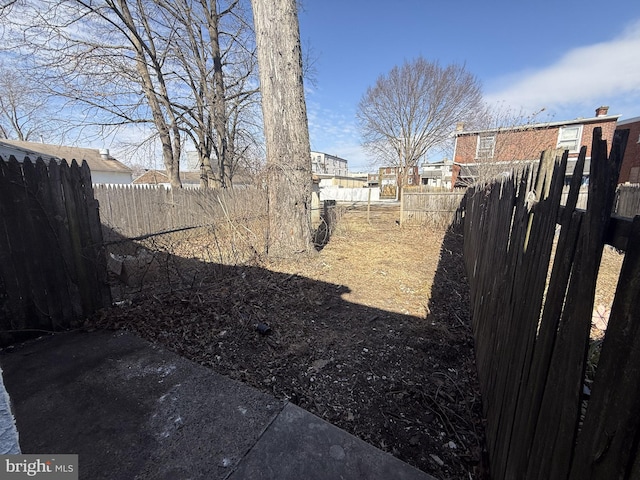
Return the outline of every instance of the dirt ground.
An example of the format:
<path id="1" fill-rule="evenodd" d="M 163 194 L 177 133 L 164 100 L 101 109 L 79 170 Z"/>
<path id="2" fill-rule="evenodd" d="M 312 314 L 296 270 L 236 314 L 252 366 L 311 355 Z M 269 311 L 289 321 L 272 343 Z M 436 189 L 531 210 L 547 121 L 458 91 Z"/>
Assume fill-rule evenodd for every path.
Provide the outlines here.
<path id="1" fill-rule="evenodd" d="M 235 247 L 247 239 L 233 228 L 232 266 L 214 262 L 224 242 L 214 233 L 215 248 L 199 233 L 178 244 L 157 239 L 143 247 L 144 258 L 153 258 L 159 266 L 155 276 L 146 270 L 141 288 L 123 288 L 114 277 L 114 292 L 120 306 L 102 312 L 90 321 L 88 326 L 131 330 L 216 371 L 296 404 L 439 479 L 488 479 L 481 400 L 476 377 L 469 313 L 468 287 L 462 264 L 462 235 L 450 229 L 398 226 L 398 205 L 374 207 L 369 216 L 364 208 L 339 208 L 338 223 L 327 245 L 315 256 L 298 262 L 268 262 L 253 253 L 245 255 Z M 606 246 L 596 292 L 589 366 L 594 371 L 624 254 Z M 187 259 L 184 252 L 197 250 L 199 260 Z M 170 272 L 181 281 L 162 281 L 162 276 Z"/>
<path id="2" fill-rule="evenodd" d="M 364 209 L 352 209 L 343 214 L 329 243 L 308 261 L 236 266 L 198 264 L 198 269 L 210 269 L 207 279 L 188 289 L 160 293 L 151 289 L 133 296 L 119 308 L 104 311 L 91 322 L 96 326 L 131 330 L 212 369 L 294 403 L 424 471 L 441 479 L 484 478 L 482 408 L 475 372 L 472 337 L 469 325 L 468 291 L 461 256 L 461 236 L 449 230 L 397 226 L 398 211 L 397 207 L 375 209 L 368 220 Z"/>

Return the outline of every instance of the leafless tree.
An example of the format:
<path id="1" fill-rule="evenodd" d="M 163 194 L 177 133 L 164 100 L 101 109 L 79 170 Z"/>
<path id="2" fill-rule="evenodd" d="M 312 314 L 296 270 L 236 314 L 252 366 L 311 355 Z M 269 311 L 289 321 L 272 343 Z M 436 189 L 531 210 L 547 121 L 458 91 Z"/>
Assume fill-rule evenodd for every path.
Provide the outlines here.
<path id="1" fill-rule="evenodd" d="M 172 107 L 169 92 L 174 79 L 167 59 L 173 37 L 171 26 L 166 24 L 157 4 L 144 0 L 24 0 L 15 5 L 11 12 L 9 29 L 20 34 L 9 37 L 15 49 L 31 58 L 33 76 L 50 88 L 50 95 L 65 100 L 64 109 L 71 124 L 112 129 L 133 124 L 150 124 L 153 128 L 153 134 L 160 142 L 163 161 L 172 185 L 180 188 L 179 168 L 182 140 L 178 120 Z"/>
<path id="2" fill-rule="evenodd" d="M 440 66 L 437 62 L 429 62 L 421 56 L 414 60 L 395 67 L 388 74 L 379 76 L 374 86 L 368 88 L 358 105 L 357 117 L 365 150 L 375 159 L 375 163 L 405 168 L 416 165 L 432 149 L 450 142 L 456 124 L 461 121 L 473 124 L 484 109 L 479 81 L 461 65 Z"/>
<path id="3" fill-rule="evenodd" d="M 310 147 L 306 106 L 304 95 L 302 57 L 296 0 L 252 0 L 253 13 L 256 36 L 264 128 L 266 147 L 269 221 L 268 254 L 273 257 L 290 257 L 313 251 L 310 218 L 311 196 L 311 170 Z"/>
<path id="4" fill-rule="evenodd" d="M 176 35 L 173 54 L 179 64 L 180 78 L 184 85 L 186 97 L 183 102 L 174 102 L 185 125 L 185 131 L 191 138 L 197 150 L 202 171 L 202 186 L 229 186 L 242 156 L 242 152 L 251 145 L 251 136 L 242 136 L 246 110 L 257 107 L 258 94 L 253 34 L 244 4 L 237 0 L 233 0 L 225 4 L 219 1 L 199 0 L 179 0 L 173 1 L 155 0 L 160 2 L 174 24 Z"/>
<path id="5" fill-rule="evenodd" d="M 41 88 L 35 84 L 30 76 L 15 70 L 6 68 L 4 64 L 0 63 L 0 138 L 14 139 L 24 141 L 39 141 L 48 137 L 55 127 L 55 123 L 51 118 L 53 111 L 48 102 L 48 98 L 43 93 Z"/>
<path id="6" fill-rule="evenodd" d="M 19 0 L 0 0 L 0 17 L 7 14 L 10 10 L 12 6 L 19 2 L 17 1 Z"/>
<path id="7" fill-rule="evenodd" d="M 186 139 L 191 139 L 200 155 L 205 186 L 228 185 L 247 151 L 254 148 L 258 135 L 254 118 L 258 103 L 255 50 L 249 10 L 244 8 L 245 0 L 97 0 L 21 0 L 12 10 L 13 46 L 23 52 L 30 53 L 41 83 L 50 87 L 50 95 L 66 99 L 65 109 L 72 125 L 99 128 L 106 133 L 125 126 L 151 125 L 150 137 L 138 140 L 141 146 L 159 140 L 164 164 L 173 186 L 180 186 L 179 171 L 180 159 Z"/>

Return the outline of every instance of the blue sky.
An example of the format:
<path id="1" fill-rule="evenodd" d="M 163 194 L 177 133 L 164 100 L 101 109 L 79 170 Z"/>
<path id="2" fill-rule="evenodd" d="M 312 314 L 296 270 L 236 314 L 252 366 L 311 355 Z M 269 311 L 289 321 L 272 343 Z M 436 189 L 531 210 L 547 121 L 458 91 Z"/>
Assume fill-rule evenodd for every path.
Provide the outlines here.
<path id="1" fill-rule="evenodd" d="M 516 112 L 533 113 L 545 108 L 543 119 L 561 120 L 594 116 L 596 106 L 610 105 L 609 114 L 622 114 L 622 119 L 640 116 L 640 0 L 624 0 L 613 3 L 584 0 L 539 0 L 535 2 L 503 1 L 479 2 L 475 1 L 441 2 L 422 0 L 304 0 L 299 15 L 303 48 L 309 48 L 315 57 L 316 85 L 306 84 L 306 96 L 312 149 L 346 158 L 351 172 L 371 170 L 370 161 L 360 146 L 360 138 L 355 120 L 357 105 L 367 88 L 394 66 L 421 55 L 444 66 L 453 63 L 464 64 L 467 70 L 478 77 L 488 102 Z"/>

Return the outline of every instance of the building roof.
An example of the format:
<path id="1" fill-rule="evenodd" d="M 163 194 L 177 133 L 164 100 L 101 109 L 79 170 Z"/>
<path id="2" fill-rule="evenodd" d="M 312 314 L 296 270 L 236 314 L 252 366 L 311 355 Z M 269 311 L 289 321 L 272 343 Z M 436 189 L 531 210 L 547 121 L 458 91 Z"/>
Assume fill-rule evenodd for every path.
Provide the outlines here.
<path id="1" fill-rule="evenodd" d="M 112 172 L 131 173 L 131 169 L 113 157 L 109 155 L 108 150 L 99 150 L 97 149 L 46 144 L 42 143 L 2 139 L 0 142 L 0 156 L 7 159 L 11 156 L 15 156 L 20 162 L 26 156 L 34 160 L 40 157 L 44 160 L 54 159 L 58 161 L 64 159 L 69 163 L 74 159 L 80 164 L 85 159 L 91 171 L 98 172 Z"/>
<path id="2" fill-rule="evenodd" d="M 133 184 L 148 184 L 152 185 L 165 184 L 169 184 L 170 182 L 169 178 L 164 170 L 158 170 L 151 169 L 144 171 L 146 172 L 133 180 Z M 199 185 L 201 176 L 200 172 L 185 171 L 181 171 L 180 174 L 181 183 L 189 185 Z"/>
<path id="3" fill-rule="evenodd" d="M 148 184 L 155 185 L 159 184 L 170 183 L 167 175 L 163 171 L 157 170 L 146 170 L 144 173 L 132 180 L 132 184 Z"/>
<path id="4" fill-rule="evenodd" d="M 537 129 L 541 129 L 571 125 L 590 123 L 599 123 L 612 121 L 616 121 L 622 115 L 609 115 L 605 116 L 600 116 L 585 118 L 578 118 L 571 120 L 520 125 L 509 127 L 501 127 L 490 129 L 463 131 L 465 130 L 453 132 L 455 136 L 474 135 L 485 133 L 493 133 Z"/>
<path id="5" fill-rule="evenodd" d="M 133 180 L 132 184 L 153 185 L 166 185 L 170 184 L 170 180 L 164 170 L 147 169 L 145 173 Z M 198 171 L 180 171 L 180 178 L 183 186 L 200 186 L 201 173 Z M 238 172 L 233 177 L 234 181 L 233 182 L 234 186 L 249 185 L 253 183 L 253 178 L 248 174 L 242 172 Z"/>
<path id="6" fill-rule="evenodd" d="M 640 122 L 640 115 L 639 117 L 635 117 L 620 121 L 618 121 L 617 125 L 620 126 L 622 126 L 627 125 L 633 123 Z"/>
<path id="7" fill-rule="evenodd" d="M 330 157 L 333 158 L 346 162 L 348 162 L 349 161 L 345 159 L 336 155 L 330 154 L 323 152 L 314 151 L 310 151 L 310 154 L 313 155 L 322 155 L 326 157 Z"/>
<path id="8" fill-rule="evenodd" d="M 450 160 L 446 159 L 441 159 L 443 160 L 425 162 L 420 165 L 421 168 L 427 168 L 431 167 L 436 168 L 440 168 L 444 166 L 450 166 L 454 163 Z"/>

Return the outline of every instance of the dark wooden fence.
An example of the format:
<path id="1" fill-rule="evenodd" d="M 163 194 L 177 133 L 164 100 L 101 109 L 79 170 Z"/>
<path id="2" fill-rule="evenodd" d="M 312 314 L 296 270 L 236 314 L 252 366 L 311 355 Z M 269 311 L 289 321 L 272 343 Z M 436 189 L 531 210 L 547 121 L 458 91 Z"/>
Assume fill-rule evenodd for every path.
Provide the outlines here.
<path id="1" fill-rule="evenodd" d="M 74 160 L 70 167 L 66 162 L 45 164 L 40 158 L 35 164 L 27 159 L 21 164 L 12 156 L 8 162 L 0 160 L 0 343 L 7 343 L 21 336 L 25 331 L 34 330 L 54 331 L 75 326 L 88 315 L 111 303 L 110 293 L 106 280 L 106 261 L 102 249 L 102 235 L 97 203 L 94 198 L 88 165 L 84 161 L 80 167 Z"/>
<path id="2" fill-rule="evenodd" d="M 619 169 L 626 136 L 616 136 L 609 156 L 599 128 L 593 138 L 588 206 L 586 211 L 575 210 L 579 184 L 572 184 L 565 208 L 560 206 L 567 156 L 557 151 L 544 153 L 536 173 L 530 170 L 521 176 L 468 191 L 464 201 L 464 256 L 470 284 L 477 365 L 487 423 L 486 433 L 492 479 L 640 479 L 640 239 L 640 215 L 631 220 L 611 217 Z M 584 394 L 585 371 L 598 269 L 603 249 L 607 242 L 626 249 L 618 286 L 589 399 Z M 583 146 L 573 178 L 579 182 L 586 155 Z"/>

